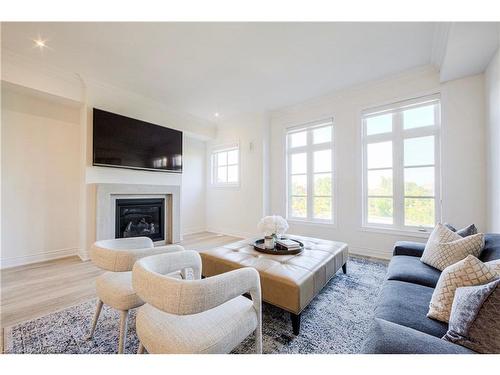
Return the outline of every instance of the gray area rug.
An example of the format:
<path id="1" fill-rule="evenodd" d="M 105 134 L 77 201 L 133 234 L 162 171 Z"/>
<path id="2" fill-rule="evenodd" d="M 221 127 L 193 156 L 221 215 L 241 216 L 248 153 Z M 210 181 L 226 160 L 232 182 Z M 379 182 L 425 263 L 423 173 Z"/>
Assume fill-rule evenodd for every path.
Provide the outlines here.
<path id="1" fill-rule="evenodd" d="M 314 353 L 320 354 L 331 353 L 359 353 L 366 334 L 373 318 L 374 308 L 387 267 L 386 263 L 359 258 L 350 258 L 347 276 L 339 271 L 303 312 L 300 336 L 293 336 L 289 314 L 268 304 L 263 305 L 263 353 L 295 353 L 299 354 Z M 94 337 L 91 341 L 85 338 L 91 323 L 96 301 L 91 300 L 55 313 L 17 325 L 6 331 L 6 353 L 55 353 L 106 354 L 115 353 L 117 349 L 119 316 L 117 312 L 105 306 L 101 314 Z M 138 341 L 135 331 L 135 311 L 130 316 L 125 353 L 136 353 Z M 253 337 L 250 337 L 232 352 L 237 353 L 253 353 L 254 349 Z"/>

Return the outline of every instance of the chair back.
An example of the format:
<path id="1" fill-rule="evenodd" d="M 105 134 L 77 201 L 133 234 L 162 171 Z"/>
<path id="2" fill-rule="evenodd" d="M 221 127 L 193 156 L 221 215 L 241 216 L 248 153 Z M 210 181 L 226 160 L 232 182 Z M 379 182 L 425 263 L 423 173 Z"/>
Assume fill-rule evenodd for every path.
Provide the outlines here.
<path id="1" fill-rule="evenodd" d="M 149 249 L 154 247 L 152 240 L 147 237 L 134 237 L 132 238 L 127 238 L 115 239 L 96 241 L 92 246 L 90 250 L 90 257 L 93 263 L 104 270 L 115 272 L 122 272 L 131 271 L 134 264 L 137 259 L 138 250 Z"/>

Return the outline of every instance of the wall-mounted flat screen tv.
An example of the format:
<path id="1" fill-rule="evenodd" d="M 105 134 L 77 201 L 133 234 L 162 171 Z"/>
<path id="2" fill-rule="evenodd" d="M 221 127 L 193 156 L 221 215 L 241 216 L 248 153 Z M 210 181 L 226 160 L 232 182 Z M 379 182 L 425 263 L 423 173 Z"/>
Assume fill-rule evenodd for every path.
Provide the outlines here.
<path id="1" fill-rule="evenodd" d="M 103 166 L 182 173 L 182 133 L 183 132 L 94 108 L 93 113 L 93 165 Z"/>

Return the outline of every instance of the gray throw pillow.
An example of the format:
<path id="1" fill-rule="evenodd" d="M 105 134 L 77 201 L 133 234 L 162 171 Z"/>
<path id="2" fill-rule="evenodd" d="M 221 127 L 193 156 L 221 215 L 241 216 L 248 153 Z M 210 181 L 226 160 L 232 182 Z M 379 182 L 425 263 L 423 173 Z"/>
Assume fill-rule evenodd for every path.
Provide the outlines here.
<path id="1" fill-rule="evenodd" d="M 500 321 L 499 317 L 500 305 L 500 279 L 496 279 L 490 283 L 478 286 L 462 287 L 456 290 L 450 317 L 448 330 L 443 339 L 466 347 L 480 353 L 495 354 L 500 354 Z"/>
<path id="2" fill-rule="evenodd" d="M 470 225 L 459 230 L 458 230 L 450 224 L 446 223 L 444 225 L 449 229 L 454 232 L 455 232 L 462 237 L 465 237 L 479 233 L 478 232 L 478 231 L 475 225 L 476 224 L 470 224 Z"/>

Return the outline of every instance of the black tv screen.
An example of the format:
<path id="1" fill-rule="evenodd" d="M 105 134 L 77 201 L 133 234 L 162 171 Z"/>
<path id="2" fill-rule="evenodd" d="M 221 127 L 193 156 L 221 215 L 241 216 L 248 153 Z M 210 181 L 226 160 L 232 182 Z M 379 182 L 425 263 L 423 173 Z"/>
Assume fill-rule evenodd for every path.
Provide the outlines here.
<path id="1" fill-rule="evenodd" d="M 138 169 L 143 169 L 182 173 L 182 132 L 98 109 L 94 107 L 93 112 L 93 165 Z"/>

